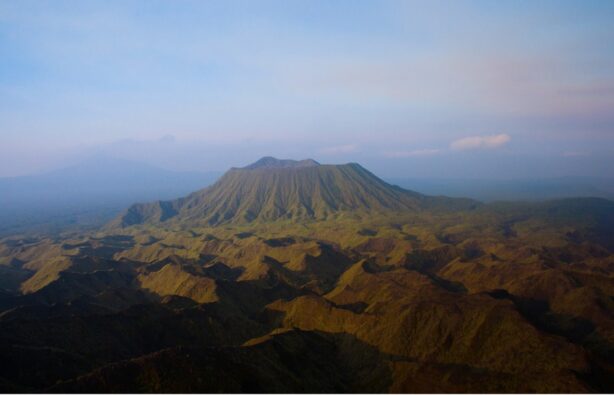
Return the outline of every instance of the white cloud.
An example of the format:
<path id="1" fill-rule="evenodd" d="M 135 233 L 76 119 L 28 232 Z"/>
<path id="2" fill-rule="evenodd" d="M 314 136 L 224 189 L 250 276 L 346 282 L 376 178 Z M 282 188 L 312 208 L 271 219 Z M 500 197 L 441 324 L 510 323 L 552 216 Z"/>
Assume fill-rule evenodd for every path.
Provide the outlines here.
<path id="1" fill-rule="evenodd" d="M 413 157 L 428 156 L 435 155 L 441 152 L 441 149 L 419 149 L 421 150 L 401 151 L 393 151 L 385 152 L 384 155 L 389 158 L 400 158 Z"/>
<path id="2" fill-rule="evenodd" d="M 454 141 L 450 144 L 450 148 L 456 150 L 486 149 L 491 149 L 500 147 L 508 143 L 512 138 L 507 134 L 496 134 L 498 135 L 479 136 L 475 136 L 467 137 Z"/>
<path id="3" fill-rule="evenodd" d="M 358 151 L 358 146 L 354 144 L 350 144 L 346 145 L 334 146 L 329 147 L 325 147 L 319 150 L 319 153 L 324 154 L 334 155 L 335 154 L 344 154 L 356 152 Z"/>

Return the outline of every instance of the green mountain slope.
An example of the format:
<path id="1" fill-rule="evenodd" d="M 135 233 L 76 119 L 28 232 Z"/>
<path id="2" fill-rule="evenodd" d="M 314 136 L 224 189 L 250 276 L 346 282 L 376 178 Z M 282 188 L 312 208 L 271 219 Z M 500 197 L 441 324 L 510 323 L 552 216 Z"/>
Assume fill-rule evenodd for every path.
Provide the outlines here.
<path id="1" fill-rule="evenodd" d="M 312 160 L 294 161 L 266 157 L 244 168 L 232 168 L 214 185 L 177 200 L 133 205 L 112 223 L 123 227 L 139 224 L 155 224 L 173 220 L 183 223 L 214 225 L 225 223 L 246 223 L 256 221 L 292 220 L 297 221 L 316 219 L 321 220 L 340 215 L 348 215 L 354 218 L 397 212 L 414 212 L 426 208 L 460 206 L 466 208 L 478 204 L 470 200 L 429 197 L 393 186 L 383 181 L 356 163 L 340 165 L 321 165 Z"/>

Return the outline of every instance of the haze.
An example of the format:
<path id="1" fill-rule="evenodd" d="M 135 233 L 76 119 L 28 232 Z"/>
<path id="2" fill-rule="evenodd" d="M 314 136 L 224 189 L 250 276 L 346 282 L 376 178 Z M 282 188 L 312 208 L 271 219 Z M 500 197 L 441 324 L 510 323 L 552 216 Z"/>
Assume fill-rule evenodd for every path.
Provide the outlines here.
<path id="1" fill-rule="evenodd" d="M 0 0 L 0 393 L 275 393 L 441 393 L 445 394 L 614 393 L 614 0 L 478 0 L 244 0 Z"/>
<path id="2" fill-rule="evenodd" d="M 614 164 L 614 3 L 597 1 L 489 2 L 237 1 L 175 2 L 141 1 L 0 1 L 0 176 L 15 176 L 49 171 L 101 155 L 143 162 L 173 171 L 221 171 L 269 155 L 299 159 L 311 157 L 326 163 L 359 162 L 384 177 L 514 178 L 576 176 L 606 177 Z"/>

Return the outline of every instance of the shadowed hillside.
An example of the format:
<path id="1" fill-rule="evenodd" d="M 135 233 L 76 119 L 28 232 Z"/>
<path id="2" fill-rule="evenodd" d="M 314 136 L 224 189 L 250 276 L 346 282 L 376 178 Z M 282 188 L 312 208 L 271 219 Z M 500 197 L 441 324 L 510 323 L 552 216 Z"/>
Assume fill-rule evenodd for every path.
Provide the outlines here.
<path id="1" fill-rule="evenodd" d="M 314 161 L 278 160 L 268 157 L 244 168 L 232 168 L 214 185 L 177 200 L 134 205 L 106 228 L 63 236 L 9 237 L 0 240 L 0 365 L 0 391 L 21 392 L 612 392 L 614 383 L 614 202 L 596 197 L 535 202 L 481 204 L 471 200 L 426 196 L 387 184 L 357 164 L 321 165 Z"/>

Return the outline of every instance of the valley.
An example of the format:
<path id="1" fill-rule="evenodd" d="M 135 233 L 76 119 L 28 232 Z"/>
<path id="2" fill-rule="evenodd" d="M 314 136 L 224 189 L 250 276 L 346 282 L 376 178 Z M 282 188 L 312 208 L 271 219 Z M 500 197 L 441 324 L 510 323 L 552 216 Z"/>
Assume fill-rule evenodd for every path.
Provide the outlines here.
<path id="1" fill-rule="evenodd" d="M 213 185 L 176 200 L 133 205 L 104 226 L 90 231 L 0 238 L 0 363 L 0 389 L 6 392 L 574 392 L 612 392 L 614 382 L 614 201 L 596 198 L 577 198 L 528 203 L 483 203 L 470 199 L 427 196 L 387 184 L 358 164 L 321 165 L 314 161 L 283 161 L 267 157 L 247 167 L 231 169 Z"/>

